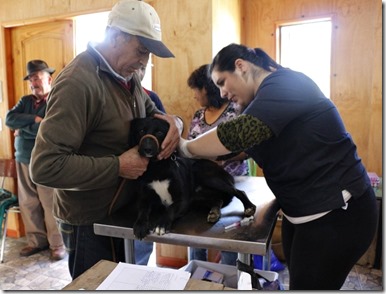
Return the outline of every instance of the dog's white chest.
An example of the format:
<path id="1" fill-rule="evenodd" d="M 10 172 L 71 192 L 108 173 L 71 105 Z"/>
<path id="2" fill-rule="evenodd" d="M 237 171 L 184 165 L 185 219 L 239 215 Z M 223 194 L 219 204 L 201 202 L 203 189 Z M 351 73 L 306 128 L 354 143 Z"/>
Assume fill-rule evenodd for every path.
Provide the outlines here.
<path id="1" fill-rule="evenodd" d="M 149 184 L 150 188 L 151 188 L 157 193 L 160 198 L 162 202 L 165 206 L 170 206 L 173 202 L 172 197 L 168 190 L 170 182 L 170 180 L 165 180 L 163 181 L 154 181 Z"/>

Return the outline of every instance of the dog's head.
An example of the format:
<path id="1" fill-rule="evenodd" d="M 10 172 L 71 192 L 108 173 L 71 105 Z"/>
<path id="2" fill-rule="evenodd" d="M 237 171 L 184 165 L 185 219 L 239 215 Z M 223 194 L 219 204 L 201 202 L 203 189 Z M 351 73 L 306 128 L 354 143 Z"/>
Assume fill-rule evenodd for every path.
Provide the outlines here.
<path id="1" fill-rule="evenodd" d="M 150 158 L 157 156 L 161 150 L 161 145 L 169 129 L 169 124 L 164 120 L 152 117 L 145 118 L 137 118 L 131 121 L 131 131 L 130 136 L 131 146 L 139 145 L 139 151 L 140 155 Z"/>

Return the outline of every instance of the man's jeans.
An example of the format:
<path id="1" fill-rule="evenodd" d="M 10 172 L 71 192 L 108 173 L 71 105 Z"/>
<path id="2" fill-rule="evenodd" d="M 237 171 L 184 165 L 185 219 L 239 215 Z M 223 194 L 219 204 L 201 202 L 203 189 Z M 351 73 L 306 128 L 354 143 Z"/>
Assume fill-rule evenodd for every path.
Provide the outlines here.
<path id="1" fill-rule="evenodd" d="M 102 259 L 118 262 L 125 262 L 124 249 L 124 243 L 123 239 L 96 235 L 94 233 L 93 225 L 83 226 L 76 226 L 58 222 L 59 229 L 62 235 L 64 244 L 69 255 L 68 263 L 70 273 L 73 280 Z M 136 264 L 147 265 L 150 256 L 153 250 L 153 242 L 148 242 L 136 240 L 134 243 Z"/>
<path id="2" fill-rule="evenodd" d="M 207 261 L 207 249 L 201 248 L 193 248 L 193 246 L 190 250 L 190 260 L 198 260 Z M 236 252 L 222 251 L 221 254 L 221 264 L 232 265 L 236 265 L 236 261 L 238 256 Z"/>

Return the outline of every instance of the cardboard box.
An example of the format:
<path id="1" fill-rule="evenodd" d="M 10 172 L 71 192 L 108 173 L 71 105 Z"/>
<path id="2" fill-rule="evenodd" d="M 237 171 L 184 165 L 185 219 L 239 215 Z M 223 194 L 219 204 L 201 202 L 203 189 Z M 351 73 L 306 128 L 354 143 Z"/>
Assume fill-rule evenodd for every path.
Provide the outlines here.
<path id="1" fill-rule="evenodd" d="M 203 261 L 197 260 L 192 260 L 185 266 L 180 268 L 179 270 L 189 271 L 192 275 L 196 270 L 196 269 L 200 267 L 212 271 L 219 273 L 223 275 L 223 283 L 225 287 L 233 288 L 238 290 L 238 281 L 237 270 L 235 266 L 221 264 Z M 278 279 L 279 275 L 275 272 L 255 269 L 255 271 L 268 280 L 271 281 Z"/>
<path id="2" fill-rule="evenodd" d="M 206 268 L 198 266 L 196 269 L 192 274 L 190 279 L 203 280 L 217 283 L 222 284 L 224 279 L 224 275 L 223 274 L 216 271 L 210 270 Z"/>
<path id="3" fill-rule="evenodd" d="M 221 264 L 209 262 L 197 260 L 193 260 L 188 263 L 188 264 L 181 268 L 179 269 L 182 270 L 187 271 L 191 273 L 192 274 L 195 272 L 198 267 L 200 267 L 219 273 L 223 275 L 223 282 L 224 286 L 232 288 L 237 289 L 237 271 L 235 266 L 233 266 Z"/>

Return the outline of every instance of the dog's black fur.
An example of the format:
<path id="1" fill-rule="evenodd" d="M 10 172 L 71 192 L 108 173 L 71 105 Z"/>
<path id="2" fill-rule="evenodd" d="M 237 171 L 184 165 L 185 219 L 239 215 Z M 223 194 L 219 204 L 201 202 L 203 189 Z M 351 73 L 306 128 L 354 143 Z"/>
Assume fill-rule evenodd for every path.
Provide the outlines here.
<path id="1" fill-rule="evenodd" d="M 243 204 L 245 217 L 254 215 L 256 207 L 248 198 L 244 192 L 235 188 L 234 183 L 234 178 L 215 162 L 203 159 L 191 159 L 180 157 L 174 154 L 169 159 L 159 160 L 155 159 L 160 150 L 160 146 L 169 128 L 169 124 L 165 120 L 154 118 L 137 118 L 131 122 L 131 146 L 139 145 L 139 152 L 141 156 L 151 158 L 146 171 L 137 181 L 138 205 L 138 215 L 133 228 L 135 237 L 142 239 L 154 230 L 161 235 L 169 231 L 172 225 L 173 221 L 187 213 L 189 209 L 194 203 L 207 208 L 209 212 L 206 220 L 211 223 L 217 222 L 221 215 L 221 208 L 229 204 L 235 195 Z"/>

